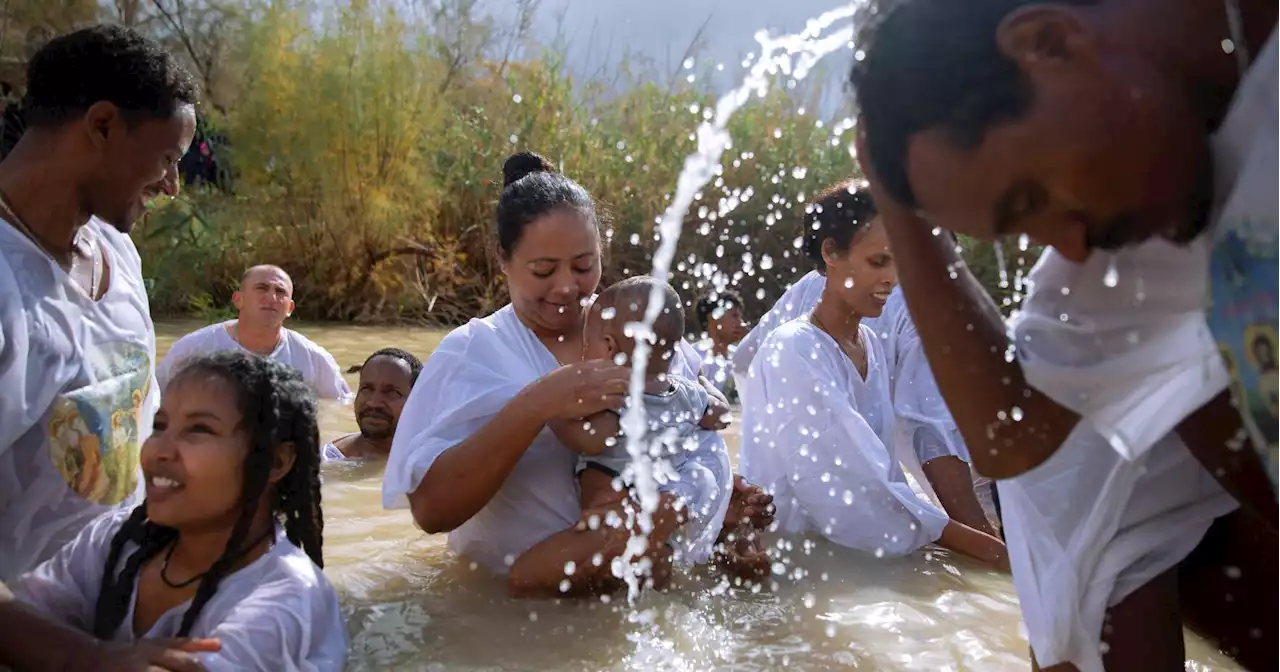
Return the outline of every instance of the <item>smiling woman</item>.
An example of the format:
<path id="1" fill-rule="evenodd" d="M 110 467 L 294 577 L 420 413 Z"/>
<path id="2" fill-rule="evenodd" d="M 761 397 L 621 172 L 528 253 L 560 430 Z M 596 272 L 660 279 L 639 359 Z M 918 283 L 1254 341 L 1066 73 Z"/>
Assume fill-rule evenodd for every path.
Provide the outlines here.
<path id="1" fill-rule="evenodd" d="M 346 634 L 336 595 L 321 571 L 323 566 L 316 397 L 296 371 L 268 359 L 244 353 L 221 353 L 191 361 L 171 382 L 141 456 L 147 496 L 142 506 L 110 512 L 95 520 L 53 558 L 12 585 L 15 598 L 34 609 L 106 641 L 135 642 L 145 639 L 199 637 L 217 640 L 217 646 L 197 655 L 207 668 L 267 671 L 304 669 L 341 671 L 346 659 Z"/>
<path id="2" fill-rule="evenodd" d="M 539 541 L 576 525 L 580 511 L 574 474 L 575 455 L 545 428 L 550 423 L 575 420 L 622 407 L 630 371 L 608 360 L 583 361 L 584 302 L 597 288 L 601 275 L 600 237 L 594 204 L 588 192 L 537 156 L 525 153 L 509 158 L 504 167 L 505 184 L 497 211 L 497 253 L 513 301 L 508 306 L 451 332 L 434 352 L 410 397 L 394 440 L 382 491 L 386 508 L 410 508 L 418 525 L 429 533 L 450 532 L 450 547 L 498 574 L 517 574 L 515 559 Z M 562 557 L 543 566 L 574 566 L 573 581 L 592 582 L 592 573 L 608 573 L 610 557 L 594 564 L 589 557 Z M 670 370 L 698 380 L 698 357 L 683 340 L 677 346 Z M 739 500 L 761 506 L 756 489 L 742 487 Z M 745 505 L 734 510 L 766 520 L 768 516 Z M 600 548 L 608 538 L 605 530 L 586 530 L 583 535 L 600 535 Z M 566 577 L 562 574 L 541 587 L 554 590 Z M 727 467 L 722 490 L 729 489 Z"/>

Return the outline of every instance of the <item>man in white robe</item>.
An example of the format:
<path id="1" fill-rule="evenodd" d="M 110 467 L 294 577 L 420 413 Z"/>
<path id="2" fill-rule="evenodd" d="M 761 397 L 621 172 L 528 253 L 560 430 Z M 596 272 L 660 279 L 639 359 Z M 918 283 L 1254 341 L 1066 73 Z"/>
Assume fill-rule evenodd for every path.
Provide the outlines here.
<path id="1" fill-rule="evenodd" d="M 224 350 L 242 349 L 289 365 L 298 370 L 321 398 L 350 402 L 353 396 L 334 357 L 325 349 L 296 331 L 283 327 L 294 308 L 292 279 L 276 265 L 253 266 L 244 272 L 238 292 L 233 293 L 233 301 L 238 311 L 238 319 L 207 326 L 184 336 L 174 343 L 156 372 L 162 390 L 183 361 L 191 357 Z"/>

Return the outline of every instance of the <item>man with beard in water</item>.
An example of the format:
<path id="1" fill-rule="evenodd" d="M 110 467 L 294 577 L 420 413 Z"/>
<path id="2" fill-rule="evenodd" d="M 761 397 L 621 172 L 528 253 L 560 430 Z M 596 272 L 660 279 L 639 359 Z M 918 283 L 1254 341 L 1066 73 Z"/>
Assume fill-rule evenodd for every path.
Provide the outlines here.
<path id="1" fill-rule="evenodd" d="M 326 461 L 353 459 L 386 459 L 389 454 L 393 437 L 404 405 L 422 369 L 422 362 L 412 354 L 397 348 L 383 348 L 372 354 L 359 368 L 360 377 L 354 403 L 355 415 L 360 431 L 345 435 L 322 447 L 322 458 Z"/>
<path id="2" fill-rule="evenodd" d="M 1015 580 L 1037 663 L 1095 670 L 1106 669 L 1181 669 L 1183 619 L 1251 669 L 1276 669 L 1275 421 L 1258 422 L 1257 374 L 1246 374 L 1233 385 L 1247 394 L 1233 409 L 1220 347 L 1238 363 L 1249 325 L 1276 325 L 1277 56 L 1275 3 L 1244 0 L 970 0 L 904 0 L 881 3 L 858 43 L 863 52 L 851 75 L 860 103 L 859 157 L 888 230 L 902 285 L 933 371 L 980 472 L 1005 480 L 999 483 Z M 1021 234 L 1051 247 L 1036 266 L 1010 340 L 997 307 L 935 226 L 987 239 Z M 1214 476 L 1247 508 L 1243 512 L 1213 481 Z"/>

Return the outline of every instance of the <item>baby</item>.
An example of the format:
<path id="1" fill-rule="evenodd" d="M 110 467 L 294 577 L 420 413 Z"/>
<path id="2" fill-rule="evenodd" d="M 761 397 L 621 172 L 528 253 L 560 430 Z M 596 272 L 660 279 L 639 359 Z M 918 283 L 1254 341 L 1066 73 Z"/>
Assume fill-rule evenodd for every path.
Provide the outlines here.
<path id="1" fill-rule="evenodd" d="M 669 285 L 661 285 L 663 307 L 652 327 L 653 341 L 647 364 L 643 404 L 647 427 L 641 443 L 652 458 L 664 458 L 655 464 L 661 490 L 676 493 L 693 485 L 677 483 L 690 451 L 698 449 L 701 430 L 717 430 L 730 407 L 696 381 L 667 373 L 676 346 L 684 334 L 684 315 L 679 297 Z M 580 421 L 573 421 L 552 429 L 566 446 L 582 455 L 577 466 L 584 512 L 622 502 L 627 487 L 614 488 L 615 478 L 620 486 L 631 485 L 632 475 L 626 472 L 632 460 L 620 431 L 620 413 L 607 411 Z M 627 334 L 627 324 L 642 320 L 656 281 L 646 275 L 623 280 L 600 293 L 584 322 L 584 359 L 609 359 L 624 365 L 630 362 L 636 340 Z"/>
<path id="2" fill-rule="evenodd" d="M 652 517 L 653 528 L 648 535 L 649 547 L 660 555 L 670 552 L 669 542 L 687 519 L 689 503 L 699 500 L 704 484 L 682 473 L 691 454 L 702 446 L 700 432 L 722 428 L 730 407 L 720 396 L 711 394 L 699 382 L 668 373 L 672 357 L 684 333 L 684 317 L 680 297 L 668 284 L 660 285 L 663 307 L 652 327 L 653 336 L 647 364 L 643 404 L 647 424 L 641 445 L 655 460 L 654 474 L 664 501 Z M 577 465 L 582 516 L 578 531 L 593 530 L 591 534 L 558 534 L 534 546 L 517 560 L 509 577 L 513 595 L 536 595 L 539 584 L 545 585 L 546 569 L 554 564 L 557 571 L 564 566 L 584 567 L 596 555 L 611 555 L 625 544 L 629 486 L 633 484 L 632 462 L 621 427 L 621 412 L 607 411 L 585 418 L 548 424 L 563 445 L 580 454 Z M 629 365 L 636 339 L 627 333 L 627 324 L 642 322 L 656 279 L 641 275 L 614 284 L 597 296 L 584 321 L 584 359 L 603 359 Z M 559 594 L 604 592 L 617 587 L 617 582 L 604 566 L 596 580 L 579 570 L 561 582 Z M 666 578 L 654 576 L 656 586 Z"/>

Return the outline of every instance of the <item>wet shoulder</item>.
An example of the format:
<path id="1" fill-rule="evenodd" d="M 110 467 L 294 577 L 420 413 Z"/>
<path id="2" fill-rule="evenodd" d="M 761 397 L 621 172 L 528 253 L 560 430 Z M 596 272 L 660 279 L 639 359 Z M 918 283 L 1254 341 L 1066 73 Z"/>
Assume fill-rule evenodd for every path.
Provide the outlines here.
<path id="1" fill-rule="evenodd" d="M 206 350 L 211 350 L 216 348 L 222 336 L 226 334 L 227 322 L 217 322 L 197 329 L 184 335 L 175 341 L 170 349 L 170 353 L 197 354 Z"/>
<path id="2" fill-rule="evenodd" d="M 479 318 L 473 318 L 463 325 L 455 328 L 446 335 L 433 353 L 433 357 L 438 353 L 462 354 L 473 346 L 492 347 L 517 336 L 522 329 L 527 329 L 515 316 L 512 307 L 508 305 L 489 315 Z"/>
<path id="3" fill-rule="evenodd" d="M 248 594 L 241 598 L 260 603 L 271 603 L 294 612 L 323 612 L 336 607 L 336 592 L 322 571 L 304 551 L 292 542 L 282 532 L 275 546 L 264 558 L 260 570 L 248 578 Z"/>
<path id="4" fill-rule="evenodd" d="M 289 339 L 293 345 L 312 355 L 328 362 L 331 361 L 336 365 L 336 361 L 328 350 L 300 332 L 285 328 L 285 337 Z"/>
<path id="5" fill-rule="evenodd" d="M 768 349 L 780 352 L 799 353 L 810 351 L 824 346 L 829 338 L 809 320 L 802 316 L 791 320 L 783 324 L 776 329 L 765 339 L 762 350 Z"/>

